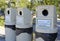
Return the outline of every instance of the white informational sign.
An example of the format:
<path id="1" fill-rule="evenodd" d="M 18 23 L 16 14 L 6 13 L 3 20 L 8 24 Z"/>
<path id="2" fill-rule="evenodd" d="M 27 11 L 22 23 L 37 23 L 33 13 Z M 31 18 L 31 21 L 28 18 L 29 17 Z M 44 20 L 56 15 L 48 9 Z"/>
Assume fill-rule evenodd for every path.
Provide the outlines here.
<path id="1" fill-rule="evenodd" d="M 37 24 L 38 22 L 38 26 L 43 27 L 41 28 L 45 27 L 43 28 L 47 27 L 50 27 L 51 25 L 51 20 L 38 20 Z"/>

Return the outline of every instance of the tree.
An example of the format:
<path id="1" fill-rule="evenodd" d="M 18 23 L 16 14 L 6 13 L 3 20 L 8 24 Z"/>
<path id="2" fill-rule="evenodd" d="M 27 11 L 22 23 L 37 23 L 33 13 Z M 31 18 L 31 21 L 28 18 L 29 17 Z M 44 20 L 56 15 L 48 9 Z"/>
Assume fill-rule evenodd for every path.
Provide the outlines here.
<path id="1" fill-rule="evenodd" d="M 28 0 L 18 0 L 20 1 L 16 4 L 20 5 L 18 6 L 23 8 L 26 7 L 28 6 L 26 5 L 30 5 L 30 4 Z"/>

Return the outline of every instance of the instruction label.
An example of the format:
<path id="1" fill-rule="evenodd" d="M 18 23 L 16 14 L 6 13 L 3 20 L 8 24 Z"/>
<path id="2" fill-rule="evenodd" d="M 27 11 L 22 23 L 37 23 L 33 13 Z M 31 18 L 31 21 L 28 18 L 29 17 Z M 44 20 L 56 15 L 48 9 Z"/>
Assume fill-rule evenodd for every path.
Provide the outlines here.
<path id="1" fill-rule="evenodd" d="M 38 20 L 38 26 L 43 27 L 41 28 L 45 28 L 46 26 L 46 28 L 51 26 L 51 20 Z"/>

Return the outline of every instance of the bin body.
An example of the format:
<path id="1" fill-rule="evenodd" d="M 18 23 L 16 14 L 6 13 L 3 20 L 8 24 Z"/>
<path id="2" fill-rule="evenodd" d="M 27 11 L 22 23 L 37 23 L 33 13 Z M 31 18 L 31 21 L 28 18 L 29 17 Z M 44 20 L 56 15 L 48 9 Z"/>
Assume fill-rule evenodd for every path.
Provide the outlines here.
<path id="1" fill-rule="evenodd" d="M 15 26 L 16 22 L 16 13 L 17 13 L 16 9 L 12 8 L 6 8 L 5 11 L 5 32 L 6 34 L 5 41 L 16 41 L 16 30 L 15 32 L 16 28 Z"/>
<path id="2" fill-rule="evenodd" d="M 17 12 L 18 10 L 17 14 L 18 13 L 16 17 L 16 41 L 32 41 L 32 31 L 33 33 L 32 29 L 33 31 L 32 24 L 32 15 L 30 11 L 31 10 L 29 10 L 26 8 L 17 8 Z"/>
<path id="3" fill-rule="evenodd" d="M 56 7 L 52 5 L 45 5 L 41 6 L 38 6 L 36 10 L 36 14 L 37 12 L 36 17 L 36 24 L 35 31 L 36 37 L 36 41 L 55 41 L 55 40 L 57 36 L 57 20 Z"/>

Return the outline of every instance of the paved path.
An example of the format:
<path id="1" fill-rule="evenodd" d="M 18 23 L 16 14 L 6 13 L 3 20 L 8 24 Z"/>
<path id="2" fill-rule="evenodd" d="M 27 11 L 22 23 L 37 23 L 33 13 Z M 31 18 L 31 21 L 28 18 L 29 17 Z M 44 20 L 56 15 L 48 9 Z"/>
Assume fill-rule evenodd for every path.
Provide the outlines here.
<path id="1" fill-rule="evenodd" d="M 5 28 L 1 26 L 0 27 L 0 33 L 1 35 L 5 35 Z"/>
<path id="2" fill-rule="evenodd" d="M 4 34 L 5 36 L 5 31 L 4 27 L 1 27 L 0 25 L 0 41 L 5 41 Z"/>

